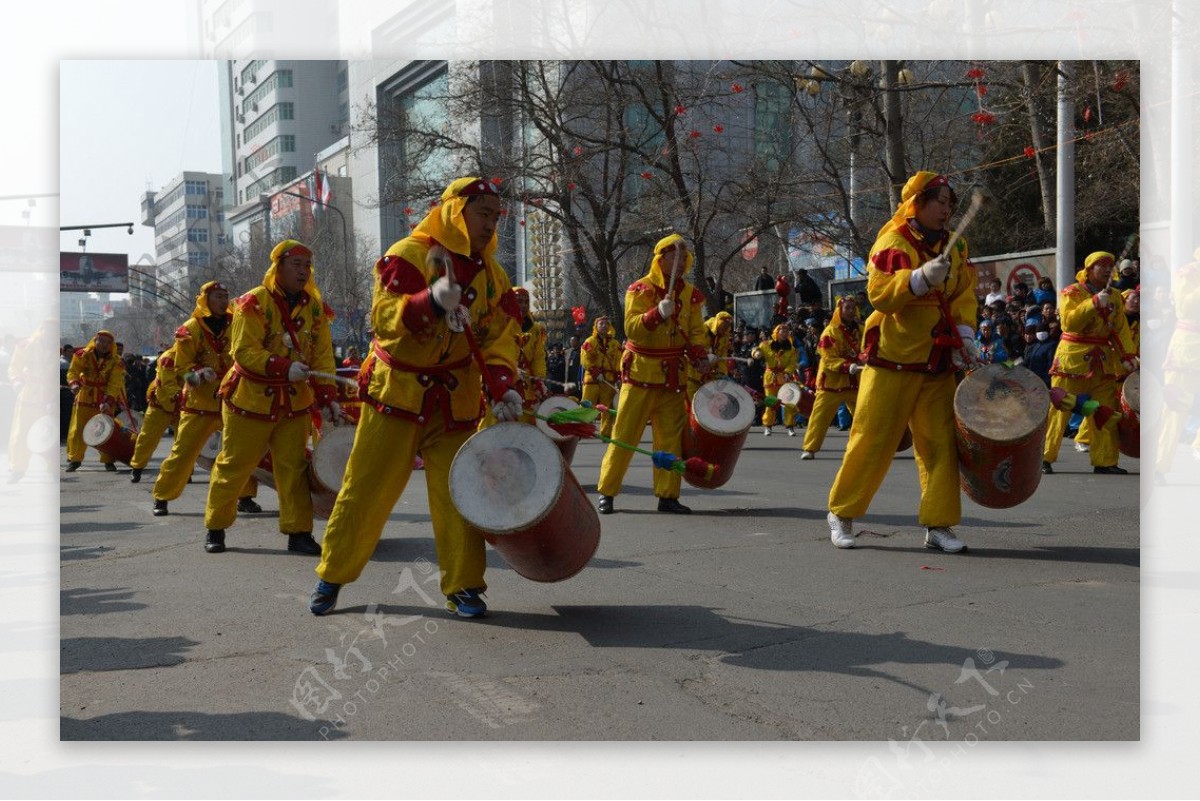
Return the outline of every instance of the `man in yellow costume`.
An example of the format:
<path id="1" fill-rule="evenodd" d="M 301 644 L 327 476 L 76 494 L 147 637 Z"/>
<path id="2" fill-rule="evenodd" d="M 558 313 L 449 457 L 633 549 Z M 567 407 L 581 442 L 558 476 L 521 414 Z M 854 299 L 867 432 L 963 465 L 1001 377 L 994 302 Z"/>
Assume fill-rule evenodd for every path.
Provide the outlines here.
<path id="1" fill-rule="evenodd" d="M 727 312 L 721 311 L 704 321 L 709 351 L 719 359 L 698 366 L 694 364 L 689 366 L 688 387 L 688 397 L 689 403 L 702 384 L 728 376 L 730 368 L 728 358 L 731 354 L 732 347 L 731 336 L 733 325 L 732 315 Z"/>
<path id="2" fill-rule="evenodd" d="M 755 358 L 760 358 L 765 362 L 764 381 L 764 393 L 774 397 L 786 382 L 797 381 L 798 353 L 792 342 L 789 329 L 786 324 L 779 324 L 773 330 L 771 339 L 761 343 L 752 354 Z M 771 435 L 776 419 L 776 409 L 774 405 L 767 404 L 764 409 L 762 420 L 765 436 Z M 796 408 L 791 405 L 784 405 L 783 418 L 786 429 L 789 436 L 796 436 L 795 427 Z"/>
<path id="3" fill-rule="evenodd" d="M 1098 251 L 1085 258 L 1084 268 L 1076 274 L 1077 282 L 1060 291 L 1058 310 L 1062 333 L 1050 371 L 1052 389 L 1060 387 L 1075 395 L 1085 394 L 1102 405 L 1115 409 L 1119 408 L 1116 396 L 1118 378 L 1137 368 L 1136 348 L 1132 339 L 1120 291 L 1109 292 L 1107 285 L 1116 259 L 1110 252 Z M 1089 456 L 1095 474 L 1127 474 L 1126 470 L 1118 466 L 1118 437 L 1114 423 L 1098 428 L 1091 425 Z M 1071 412 L 1050 408 L 1041 471 L 1051 475 Z"/>
<path id="4" fill-rule="evenodd" d="M 470 350 L 465 325 L 470 325 L 492 378 L 507 389 L 489 407 L 499 421 L 515 421 L 521 416 L 523 397 L 515 390 L 519 305 L 506 274 L 495 259 L 500 201 L 498 190 L 491 182 L 471 177 L 454 180 L 409 237 L 394 243 L 376 265 L 371 320 L 375 338 L 359 376 L 367 392 L 341 489 L 326 528 L 316 587 L 310 595 L 309 611 L 320 616 L 334 609 L 341 586 L 357 579 L 372 555 L 389 515 L 409 480 L 417 451 L 423 456 L 436 551 L 448 613 L 471 619 L 485 615 L 485 544 L 480 533 L 466 523 L 451 501 L 449 476 L 452 459 L 475 430 L 483 413 L 481 371 Z"/>
<path id="5" fill-rule="evenodd" d="M 817 348 L 820 358 L 816 386 L 817 390 L 803 445 L 802 460 L 812 460 L 822 445 L 828 428 L 840 405 L 844 402 L 852 415 L 854 412 L 858 393 L 859 375 L 864 367 L 858 362 L 862 341 L 856 302 L 852 296 L 844 296 L 836 305 L 830 321 L 822 333 Z"/>
<path id="6" fill-rule="evenodd" d="M 179 390 L 174 373 L 173 347 L 160 354 L 156 364 L 155 378 L 148 387 L 146 393 L 147 409 L 137 436 L 134 452 L 130 462 L 132 483 L 139 483 L 144 469 L 153 455 L 167 428 L 178 421 Z"/>
<path id="7" fill-rule="evenodd" d="M 193 470 L 196 459 L 213 433 L 222 428 L 222 406 L 218 391 L 220 383 L 232 367 L 233 359 L 230 353 L 230 325 L 233 314 L 228 311 L 229 293 L 223 285 L 214 281 L 201 286 L 192 316 L 175 331 L 175 346 L 167 353 L 173 366 L 165 376 L 160 370 L 159 378 L 167 382 L 168 391 L 173 391 L 180 399 L 179 421 L 171 451 L 162 464 L 153 489 L 153 514 L 160 517 L 168 514 L 168 503 L 181 495 Z M 257 482 L 252 475 L 247 480 L 238 501 L 237 512 L 254 513 L 262 511 L 252 497 L 256 494 Z"/>
<path id="8" fill-rule="evenodd" d="M 547 392 L 544 381 L 547 375 L 546 352 L 547 330 L 545 324 L 535 320 L 530 311 L 530 296 L 526 289 L 517 287 L 513 291 L 519 303 L 521 317 L 519 330 L 516 336 L 518 348 L 518 370 L 520 377 L 521 391 L 527 406 L 535 406 L 546 396 Z"/>
<path id="9" fill-rule="evenodd" d="M 593 406 L 602 405 L 611 410 L 619 377 L 621 346 L 616 340 L 608 316 L 600 316 L 594 322 L 592 335 L 582 344 L 581 361 L 583 376 L 582 400 L 590 402 Z M 600 435 L 611 438 L 615 414 L 610 412 L 604 415 L 601 424 Z"/>
<path id="10" fill-rule="evenodd" d="M 73 472 L 80 467 L 87 447 L 83 440 L 83 428 L 95 415 L 101 413 L 115 416 L 124 402 L 125 368 L 121 359 L 115 354 L 113 334 L 105 329 L 97 332 L 87 346 L 74 352 L 67 374 L 68 385 L 75 396 L 67 443 L 68 472 Z M 108 472 L 116 472 L 113 456 L 101 452 L 100 459 Z"/>
<path id="11" fill-rule="evenodd" d="M 313 513 L 307 474 L 306 444 L 312 423 L 310 411 L 314 404 L 327 410 L 335 422 L 341 414 L 333 379 L 309 377 L 310 370 L 329 374 L 335 371 L 330 329 L 333 313 L 323 302 L 314 281 L 311 249 L 290 238 L 275 245 L 262 284 L 237 299 L 230 327 L 230 351 L 234 363 L 221 384 L 223 440 L 211 474 L 205 520 L 207 532 L 205 551 L 216 554 L 225 550 L 225 530 L 236 520 L 238 499 L 262 456 L 270 449 L 279 506 L 279 530 L 288 536 L 288 551 L 309 554 L 320 554 L 320 547 L 312 537 Z"/>
<path id="12" fill-rule="evenodd" d="M 833 544 L 840 548 L 853 548 L 852 519 L 864 514 L 884 478 L 906 426 L 911 429 L 921 489 L 918 520 L 926 528 L 925 546 L 953 554 L 966 547 L 951 529 L 962 520 L 953 404 L 957 370 L 978 363 L 978 347 L 973 338 L 977 307 L 975 269 L 967 262 L 967 243 L 960 238 L 948 254 L 949 222 L 956 200 L 947 178 L 924 170 L 911 177 L 904 186 L 896 213 L 881 229 L 869 254 L 868 297 L 874 310 L 865 323 L 864 350 L 868 367 L 861 373 L 856 408 L 844 459 L 830 491 L 828 520 Z"/>
<path id="13" fill-rule="evenodd" d="M 624 443 L 638 444 L 648 419 L 652 427 L 654 450 L 680 455 L 687 412 L 685 394 L 689 362 L 709 362 L 703 316 L 704 295 L 685 279 L 693 264 L 693 256 L 682 237 L 674 233 L 656 243 L 649 273 L 630 285 L 624 301 L 626 342 L 622 359 L 621 386 L 613 438 Z M 602 462 L 598 487 L 600 494 L 599 513 L 612 514 L 614 498 L 619 492 L 633 453 L 610 443 Z M 654 492 L 658 500 L 658 511 L 689 514 L 691 510 L 679 502 L 681 474 L 655 467 L 654 472 Z M 675 276 L 674 286 L 668 286 L 671 275 Z"/>

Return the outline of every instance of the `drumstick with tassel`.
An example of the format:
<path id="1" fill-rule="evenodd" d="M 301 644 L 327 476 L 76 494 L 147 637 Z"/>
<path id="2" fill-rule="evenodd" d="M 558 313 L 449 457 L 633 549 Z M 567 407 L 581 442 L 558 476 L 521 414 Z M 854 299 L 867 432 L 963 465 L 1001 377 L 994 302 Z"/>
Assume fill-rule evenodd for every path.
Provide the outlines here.
<path id="1" fill-rule="evenodd" d="M 977 187 L 973 190 L 970 203 L 967 210 L 960 219 L 959 224 L 952 233 L 946 245 L 941 253 L 948 258 L 952 258 L 952 249 L 972 222 L 979 211 L 990 199 L 981 188 Z M 935 294 L 944 318 L 952 332 L 952 336 L 957 344 L 956 348 L 964 358 L 964 363 L 969 362 L 967 349 L 954 321 L 947 299 L 940 289 L 936 289 Z"/>

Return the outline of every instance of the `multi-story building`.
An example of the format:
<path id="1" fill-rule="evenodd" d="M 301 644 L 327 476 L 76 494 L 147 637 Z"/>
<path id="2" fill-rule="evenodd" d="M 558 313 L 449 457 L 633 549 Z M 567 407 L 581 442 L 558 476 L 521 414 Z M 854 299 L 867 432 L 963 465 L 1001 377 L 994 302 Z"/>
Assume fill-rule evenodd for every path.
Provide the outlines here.
<path id="1" fill-rule="evenodd" d="M 147 191 L 142 199 L 142 224 L 154 227 L 156 251 L 156 281 L 186 298 L 192 297 L 198 287 L 193 279 L 198 271 L 211 265 L 214 259 L 229 243 L 225 222 L 223 174 L 185 171 L 168 183 L 159 192 Z"/>

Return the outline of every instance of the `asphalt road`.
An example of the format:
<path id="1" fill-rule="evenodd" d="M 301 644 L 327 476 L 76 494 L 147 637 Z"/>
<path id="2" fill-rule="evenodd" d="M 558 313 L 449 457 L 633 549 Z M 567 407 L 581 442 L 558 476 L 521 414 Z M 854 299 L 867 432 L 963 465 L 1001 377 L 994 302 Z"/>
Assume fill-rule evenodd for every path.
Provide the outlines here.
<path id="1" fill-rule="evenodd" d="M 964 499 L 963 536 L 971 552 L 953 556 L 925 549 L 916 519 L 917 479 L 911 452 L 897 458 L 861 529 L 856 550 L 833 548 L 824 520 L 827 495 L 847 436 L 833 429 L 816 461 L 799 461 L 801 438 L 763 437 L 754 429 L 729 484 L 709 492 L 683 486 L 690 517 L 656 513 L 648 458 L 635 457 L 614 515 L 603 517 L 600 547 L 589 566 L 568 581 L 543 585 L 523 579 L 488 549 L 489 617 L 480 621 L 456 620 L 441 610 L 423 473 L 415 473 L 361 579 L 343 589 L 337 612 L 318 619 L 306 610 L 316 558 L 287 553 L 278 531 L 275 493 L 262 490 L 263 515 L 242 516 L 228 534 L 229 552 L 212 556 L 203 551 L 204 472 L 162 519 L 151 516 L 150 488 L 171 440 L 165 439 L 140 484 L 102 470 L 91 451 L 81 471 L 61 477 L 61 738 L 74 740 L 893 740 L 894 762 L 866 762 L 854 781 L 859 793 L 874 795 L 895 787 L 906 764 L 927 760 L 924 742 L 995 740 L 1136 740 L 1139 736 L 1139 525 L 1137 460 L 1121 459 L 1130 476 L 1097 476 L 1067 441 L 1055 475 L 1044 478 L 1034 498 L 1011 510 L 989 510 Z M 603 445 L 585 440 L 574 459 L 574 471 L 593 500 Z"/>

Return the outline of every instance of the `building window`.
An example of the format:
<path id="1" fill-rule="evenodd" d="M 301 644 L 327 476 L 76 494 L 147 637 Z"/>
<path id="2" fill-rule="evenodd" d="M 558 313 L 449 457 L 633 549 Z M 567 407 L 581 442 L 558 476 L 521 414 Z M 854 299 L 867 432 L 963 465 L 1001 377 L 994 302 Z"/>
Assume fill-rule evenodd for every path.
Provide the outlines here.
<path id="1" fill-rule="evenodd" d="M 204 243 L 208 242 L 209 236 L 208 230 L 205 228 L 189 228 L 187 234 L 187 238 L 189 242 Z"/>
<path id="2" fill-rule="evenodd" d="M 253 60 L 241 71 L 240 75 L 243 86 L 256 79 L 259 68 L 263 66 L 266 62 L 265 60 Z"/>
<path id="3" fill-rule="evenodd" d="M 258 87 L 246 97 L 242 104 L 241 111 L 245 114 L 257 112 L 257 106 L 267 95 L 278 88 L 291 88 L 293 84 L 293 72 L 289 70 L 278 70 L 262 81 Z"/>
<path id="4" fill-rule="evenodd" d="M 188 251 L 188 263 L 192 266 L 208 266 L 209 262 L 209 253 L 206 251 Z"/>
<path id="5" fill-rule="evenodd" d="M 208 217 L 208 211 L 205 206 L 195 205 L 187 205 L 186 210 L 188 219 L 203 219 Z"/>
<path id="6" fill-rule="evenodd" d="M 207 181 L 196 181 L 190 180 L 185 182 L 186 190 L 186 194 L 194 194 L 203 195 L 207 193 L 208 186 Z"/>
<path id="7" fill-rule="evenodd" d="M 791 109 L 792 95 L 790 90 L 782 84 L 771 81 L 763 81 L 756 86 L 754 139 L 755 155 L 770 172 L 778 172 L 782 165 L 789 160 L 793 145 L 793 135 L 791 123 Z"/>
<path id="8" fill-rule="evenodd" d="M 250 142 L 272 124 L 280 120 L 290 120 L 294 118 L 294 104 L 290 102 L 281 102 L 272 106 L 245 128 L 244 134 L 246 142 Z"/>
<path id="9" fill-rule="evenodd" d="M 269 141 L 243 160 L 244 168 L 248 172 L 260 166 L 280 153 L 295 152 L 295 135 L 281 135 Z"/>
<path id="10" fill-rule="evenodd" d="M 249 185 L 245 191 L 247 197 L 254 198 L 266 191 L 296 178 L 296 168 L 292 166 L 286 166 L 275 169 L 262 178 Z"/>

